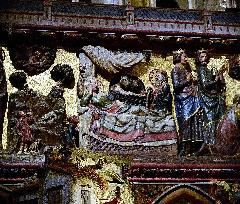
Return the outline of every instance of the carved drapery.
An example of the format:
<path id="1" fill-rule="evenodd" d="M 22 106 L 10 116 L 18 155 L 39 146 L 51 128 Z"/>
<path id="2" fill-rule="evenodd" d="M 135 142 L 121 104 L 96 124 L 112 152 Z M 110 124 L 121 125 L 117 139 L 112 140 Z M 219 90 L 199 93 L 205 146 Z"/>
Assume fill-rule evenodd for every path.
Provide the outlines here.
<path id="1" fill-rule="evenodd" d="M 98 67 L 98 72 L 102 72 L 106 75 L 111 77 L 113 73 L 114 74 L 115 74 L 119 72 L 123 72 L 128 73 L 134 65 L 138 63 L 144 59 L 144 55 L 142 53 L 122 52 L 113 52 L 99 46 L 95 47 L 90 45 L 88 46 L 84 46 L 82 49 L 85 54 L 92 62 L 94 64 Z"/>
<path id="2" fill-rule="evenodd" d="M 80 74 L 78 84 L 78 95 L 80 99 L 83 95 L 92 94 L 93 89 L 96 84 L 95 78 L 96 74 L 95 71 L 101 74 L 105 77 L 109 79 L 115 74 L 120 73 L 118 72 L 123 72 L 127 73 L 132 70 L 132 67 L 136 64 L 140 62 L 144 59 L 144 55 L 141 53 L 117 52 L 113 52 L 99 46 L 95 47 L 91 46 L 84 46 L 82 49 L 83 52 L 79 54 L 80 60 Z"/>

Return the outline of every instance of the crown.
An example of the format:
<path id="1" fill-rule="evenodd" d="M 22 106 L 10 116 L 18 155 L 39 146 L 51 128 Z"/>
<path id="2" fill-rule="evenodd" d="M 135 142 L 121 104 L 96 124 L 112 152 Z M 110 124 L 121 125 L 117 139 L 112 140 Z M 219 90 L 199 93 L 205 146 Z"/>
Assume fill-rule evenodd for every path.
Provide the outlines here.
<path id="1" fill-rule="evenodd" d="M 184 53 L 185 51 L 182 49 L 180 49 L 176 51 L 173 51 L 173 54 L 176 55 L 180 55 Z"/>
<path id="2" fill-rule="evenodd" d="M 200 54 L 201 53 L 208 53 L 208 50 L 203 48 L 199 50 L 196 52 Z"/>

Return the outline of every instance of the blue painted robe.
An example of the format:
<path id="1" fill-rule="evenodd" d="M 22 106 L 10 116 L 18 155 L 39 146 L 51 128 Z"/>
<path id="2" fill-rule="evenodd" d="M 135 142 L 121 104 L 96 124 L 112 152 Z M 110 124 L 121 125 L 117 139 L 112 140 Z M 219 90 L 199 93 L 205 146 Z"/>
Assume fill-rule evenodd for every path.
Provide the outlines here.
<path id="1" fill-rule="evenodd" d="M 215 144 L 216 134 L 216 130 L 219 120 L 223 115 L 225 111 L 225 85 L 224 81 L 215 81 L 215 77 L 213 72 L 214 71 L 209 69 L 205 66 L 204 65 L 200 65 L 197 70 L 198 74 L 198 81 L 199 89 L 198 94 L 200 102 L 200 105 L 203 110 L 203 122 L 202 126 L 204 135 L 204 142 L 208 144 Z"/>
<path id="2" fill-rule="evenodd" d="M 171 74 L 174 91 L 174 95 L 175 109 L 177 119 L 179 128 L 179 139 L 180 143 L 187 141 L 202 141 L 202 135 L 201 128 L 198 123 L 201 123 L 200 110 L 200 104 L 199 99 L 197 95 L 197 87 L 193 83 L 192 76 L 190 72 L 183 67 L 185 66 L 180 65 L 176 65 L 173 69 Z"/>

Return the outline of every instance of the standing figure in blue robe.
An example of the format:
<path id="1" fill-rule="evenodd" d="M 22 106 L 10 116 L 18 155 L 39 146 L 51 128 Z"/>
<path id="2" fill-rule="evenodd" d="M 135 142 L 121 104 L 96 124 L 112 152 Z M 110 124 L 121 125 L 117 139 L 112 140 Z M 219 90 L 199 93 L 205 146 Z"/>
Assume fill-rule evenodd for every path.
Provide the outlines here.
<path id="1" fill-rule="evenodd" d="M 223 75 L 223 69 L 221 69 L 215 73 L 214 69 L 209 69 L 207 66 L 209 62 L 209 55 L 207 50 L 202 50 L 197 53 L 196 63 L 198 78 L 198 90 L 199 88 L 198 94 L 200 102 L 201 107 L 203 110 L 203 121 L 202 126 L 204 137 L 204 142 L 202 146 L 199 151 L 200 154 L 211 153 L 212 155 L 212 147 L 215 143 L 216 137 L 216 129 L 220 119 L 225 112 L 226 105 L 225 104 L 225 81 Z"/>
<path id="2" fill-rule="evenodd" d="M 182 156 L 196 152 L 196 143 L 202 143 L 203 141 L 201 126 L 198 124 L 201 123 L 201 110 L 199 100 L 197 94 L 197 89 L 196 80 L 193 79 L 193 77 L 186 53 L 182 50 L 178 50 L 173 53 L 173 61 L 174 67 L 171 73 L 172 80 L 173 86 L 174 92 L 173 90 L 174 97 L 175 111 L 178 124 L 179 142 L 179 155 Z"/>

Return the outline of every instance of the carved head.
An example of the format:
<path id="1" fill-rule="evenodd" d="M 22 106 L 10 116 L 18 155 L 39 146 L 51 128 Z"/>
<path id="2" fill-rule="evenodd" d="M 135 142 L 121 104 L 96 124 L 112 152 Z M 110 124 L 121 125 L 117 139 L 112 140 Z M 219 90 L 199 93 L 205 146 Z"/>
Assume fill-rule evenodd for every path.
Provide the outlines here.
<path id="1" fill-rule="evenodd" d="M 210 59 L 209 54 L 207 50 L 202 50 L 204 49 L 200 50 L 197 52 L 196 64 L 205 65 L 207 65 L 208 64 Z"/>
<path id="2" fill-rule="evenodd" d="M 151 70 L 151 72 L 149 74 L 149 79 L 150 83 L 154 86 L 161 85 L 163 83 L 168 83 L 168 76 L 166 71 L 158 69 L 153 69 L 155 70 Z"/>
<path id="3" fill-rule="evenodd" d="M 180 49 L 178 50 L 173 52 L 173 64 L 181 63 L 182 64 L 186 64 L 188 60 L 187 56 L 184 50 Z"/>
<path id="4" fill-rule="evenodd" d="M 27 80 L 27 78 L 25 73 L 23 72 L 14 72 L 16 73 L 12 73 L 9 78 L 9 80 L 13 87 L 14 87 L 21 90 L 21 88 L 22 90 L 27 82 L 26 78 Z"/>
<path id="5" fill-rule="evenodd" d="M 102 91 L 103 89 L 103 83 L 101 81 L 97 80 L 96 81 L 92 83 L 92 89 L 93 93 L 98 93 Z"/>
<path id="6" fill-rule="evenodd" d="M 58 64 L 54 66 L 50 73 L 51 73 L 51 77 L 54 81 L 62 83 L 64 87 L 69 88 L 73 88 L 74 86 L 75 80 L 73 72 L 73 70 L 70 65 L 64 64 Z"/>
<path id="7" fill-rule="evenodd" d="M 120 86 L 124 89 L 127 89 L 125 88 L 129 87 L 130 83 L 130 80 L 128 76 L 124 75 L 122 76 L 121 77 L 121 78 L 119 82 Z"/>

